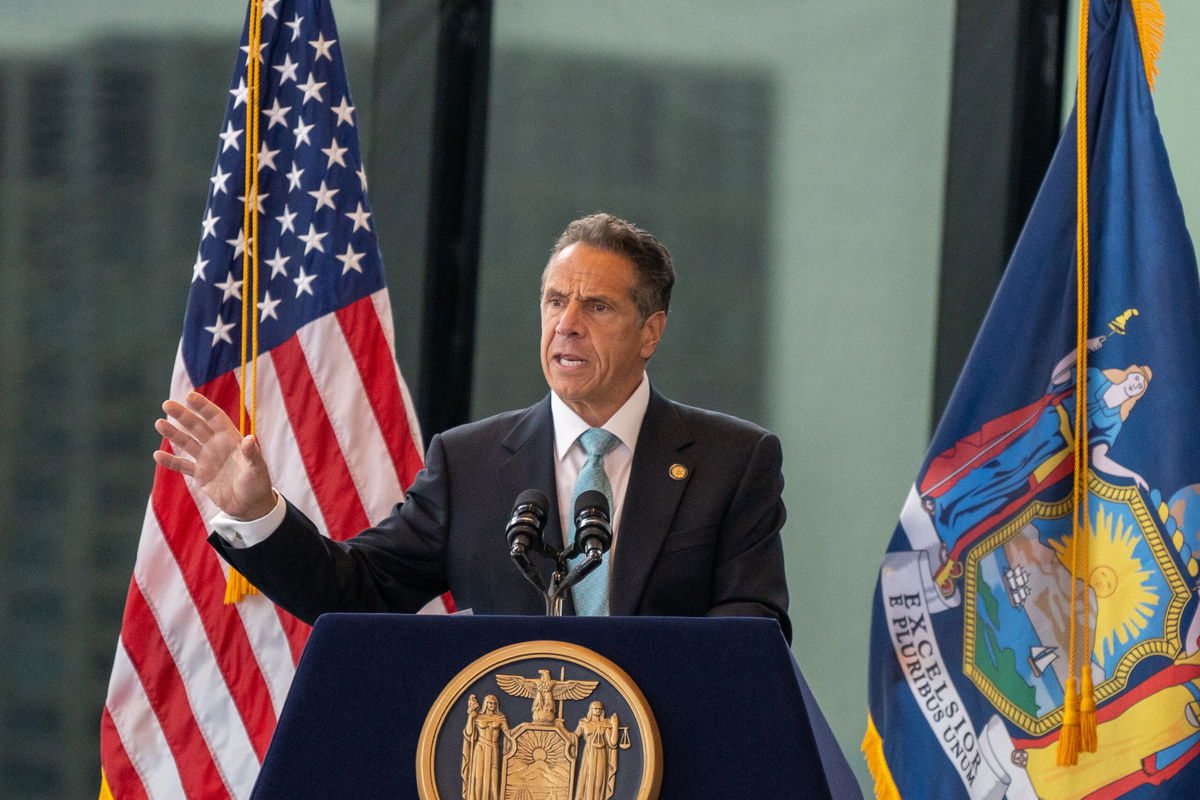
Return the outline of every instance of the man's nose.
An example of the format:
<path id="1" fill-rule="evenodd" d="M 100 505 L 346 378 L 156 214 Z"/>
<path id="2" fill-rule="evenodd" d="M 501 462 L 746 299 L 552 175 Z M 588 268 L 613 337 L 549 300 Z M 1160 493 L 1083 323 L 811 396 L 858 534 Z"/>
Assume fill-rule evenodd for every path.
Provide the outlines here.
<path id="1" fill-rule="evenodd" d="M 581 314 L 581 307 L 579 301 L 573 300 L 568 302 L 562 313 L 559 317 L 556 326 L 556 332 L 562 335 L 570 335 L 582 333 Z"/>

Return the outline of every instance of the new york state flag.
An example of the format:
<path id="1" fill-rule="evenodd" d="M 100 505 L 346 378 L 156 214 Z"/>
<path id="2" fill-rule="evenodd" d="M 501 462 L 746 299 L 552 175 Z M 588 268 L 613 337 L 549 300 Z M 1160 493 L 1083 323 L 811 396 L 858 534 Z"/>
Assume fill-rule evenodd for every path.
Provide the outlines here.
<path id="1" fill-rule="evenodd" d="M 1091 623 L 1076 638 L 1077 659 L 1095 683 L 1098 748 L 1070 767 L 1056 764 L 1070 654 L 1072 499 L 1076 363 L 1076 117 L 1072 115 L 996 296 L 903 509 L 882 566 L 872 608 L 868 730 L 864 745 L 879 797 L 1043 800 L 1200 797 L 1200 370 L 1200 294 L 1196 261 L 1151 101 L 1146 66 L 1156 5 L 1144 0 L 1092 0 L 1089 19 L 1087 68 L 1091 287 L 1086 369 L 1088 530 L 1089 569 L 1077 586 Z"/>

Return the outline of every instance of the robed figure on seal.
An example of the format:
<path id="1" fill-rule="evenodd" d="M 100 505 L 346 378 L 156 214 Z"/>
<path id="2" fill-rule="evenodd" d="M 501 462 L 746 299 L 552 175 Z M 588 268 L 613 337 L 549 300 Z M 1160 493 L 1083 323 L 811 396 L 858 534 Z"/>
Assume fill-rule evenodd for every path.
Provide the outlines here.
<path id="1" fill-rule="evenodd" d="M 579 772 L 573 800 L 608 800 L 614 793 L 617 768 L 618 728 L 617 714 L 605 718 L 603 704 L 596 700 L 590 704 L 588 714 L 579 721 L 573 733 L 581 738 L 582 747 Z"/>
<path id="2" fill-rule="evenodd" d="M 463 782 L 462 800 L 500 800 L 501 743 L 511 735 L 505 715 L 499 710 L 498 701 L 494 695 L 485 695 L 482 710 L 474 694 L 468 698 L 468 717 L 463 733 L 463 755 L 461 771 Z"/>

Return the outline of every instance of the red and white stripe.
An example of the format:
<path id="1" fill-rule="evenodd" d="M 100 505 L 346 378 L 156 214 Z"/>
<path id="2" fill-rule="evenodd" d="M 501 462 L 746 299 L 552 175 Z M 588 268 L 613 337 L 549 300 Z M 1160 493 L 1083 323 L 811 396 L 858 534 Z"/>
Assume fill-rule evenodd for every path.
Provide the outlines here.
<path id="1" fill-rule="evenodd" d="M 257 594 L 233 606 L 224 606 L 225 566 L 205 540 L 214 507 L 186 478 L 158 467 L 144 523 L 102 721 L 102 761 L 107 787 L 118 798 L 248 798 L 310 629 Z M 326 534 L 342 540 L 387 514 L 421 466 L 421 445 L 412 406 L 395 361 L 387 290 L 383 290 L 305 326 L 296 336 L 258 359 L 255 425 L 276 487 Z M 237 373 L 228 373 L 198 389 L 237 419 L 240 393 Z M 170 396 L 180 401 L 192 388 L 178 357 Z"/>

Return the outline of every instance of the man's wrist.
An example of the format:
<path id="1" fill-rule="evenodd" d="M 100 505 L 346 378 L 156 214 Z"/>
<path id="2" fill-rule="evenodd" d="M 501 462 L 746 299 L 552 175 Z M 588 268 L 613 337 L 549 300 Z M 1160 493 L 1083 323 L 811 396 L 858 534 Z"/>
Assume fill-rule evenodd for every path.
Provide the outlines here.
<path id="1" fill-rule="evenodd" d="M 235 518 L 223 512 L 218 514 L 209 521 L 209 526 L 230 545 L 236 548 L 251 547 L 263 541 L 279 527 L 286 515 L 286 503 L 279 493 L 272 489 L 272 495 L 275 499 L 275 504 L 267 513 L 251 520 L 246 520 Z"/>
<path id="2" fill-rule="evenodd" d="M 243 515 L 229 515 L 230 518 L 241 522 L 255 522 L 261 520 L 272 512 L 278 505 L 281 498 L 272 486 L 268 498 L 262 503 L 257 504 Z"/>

